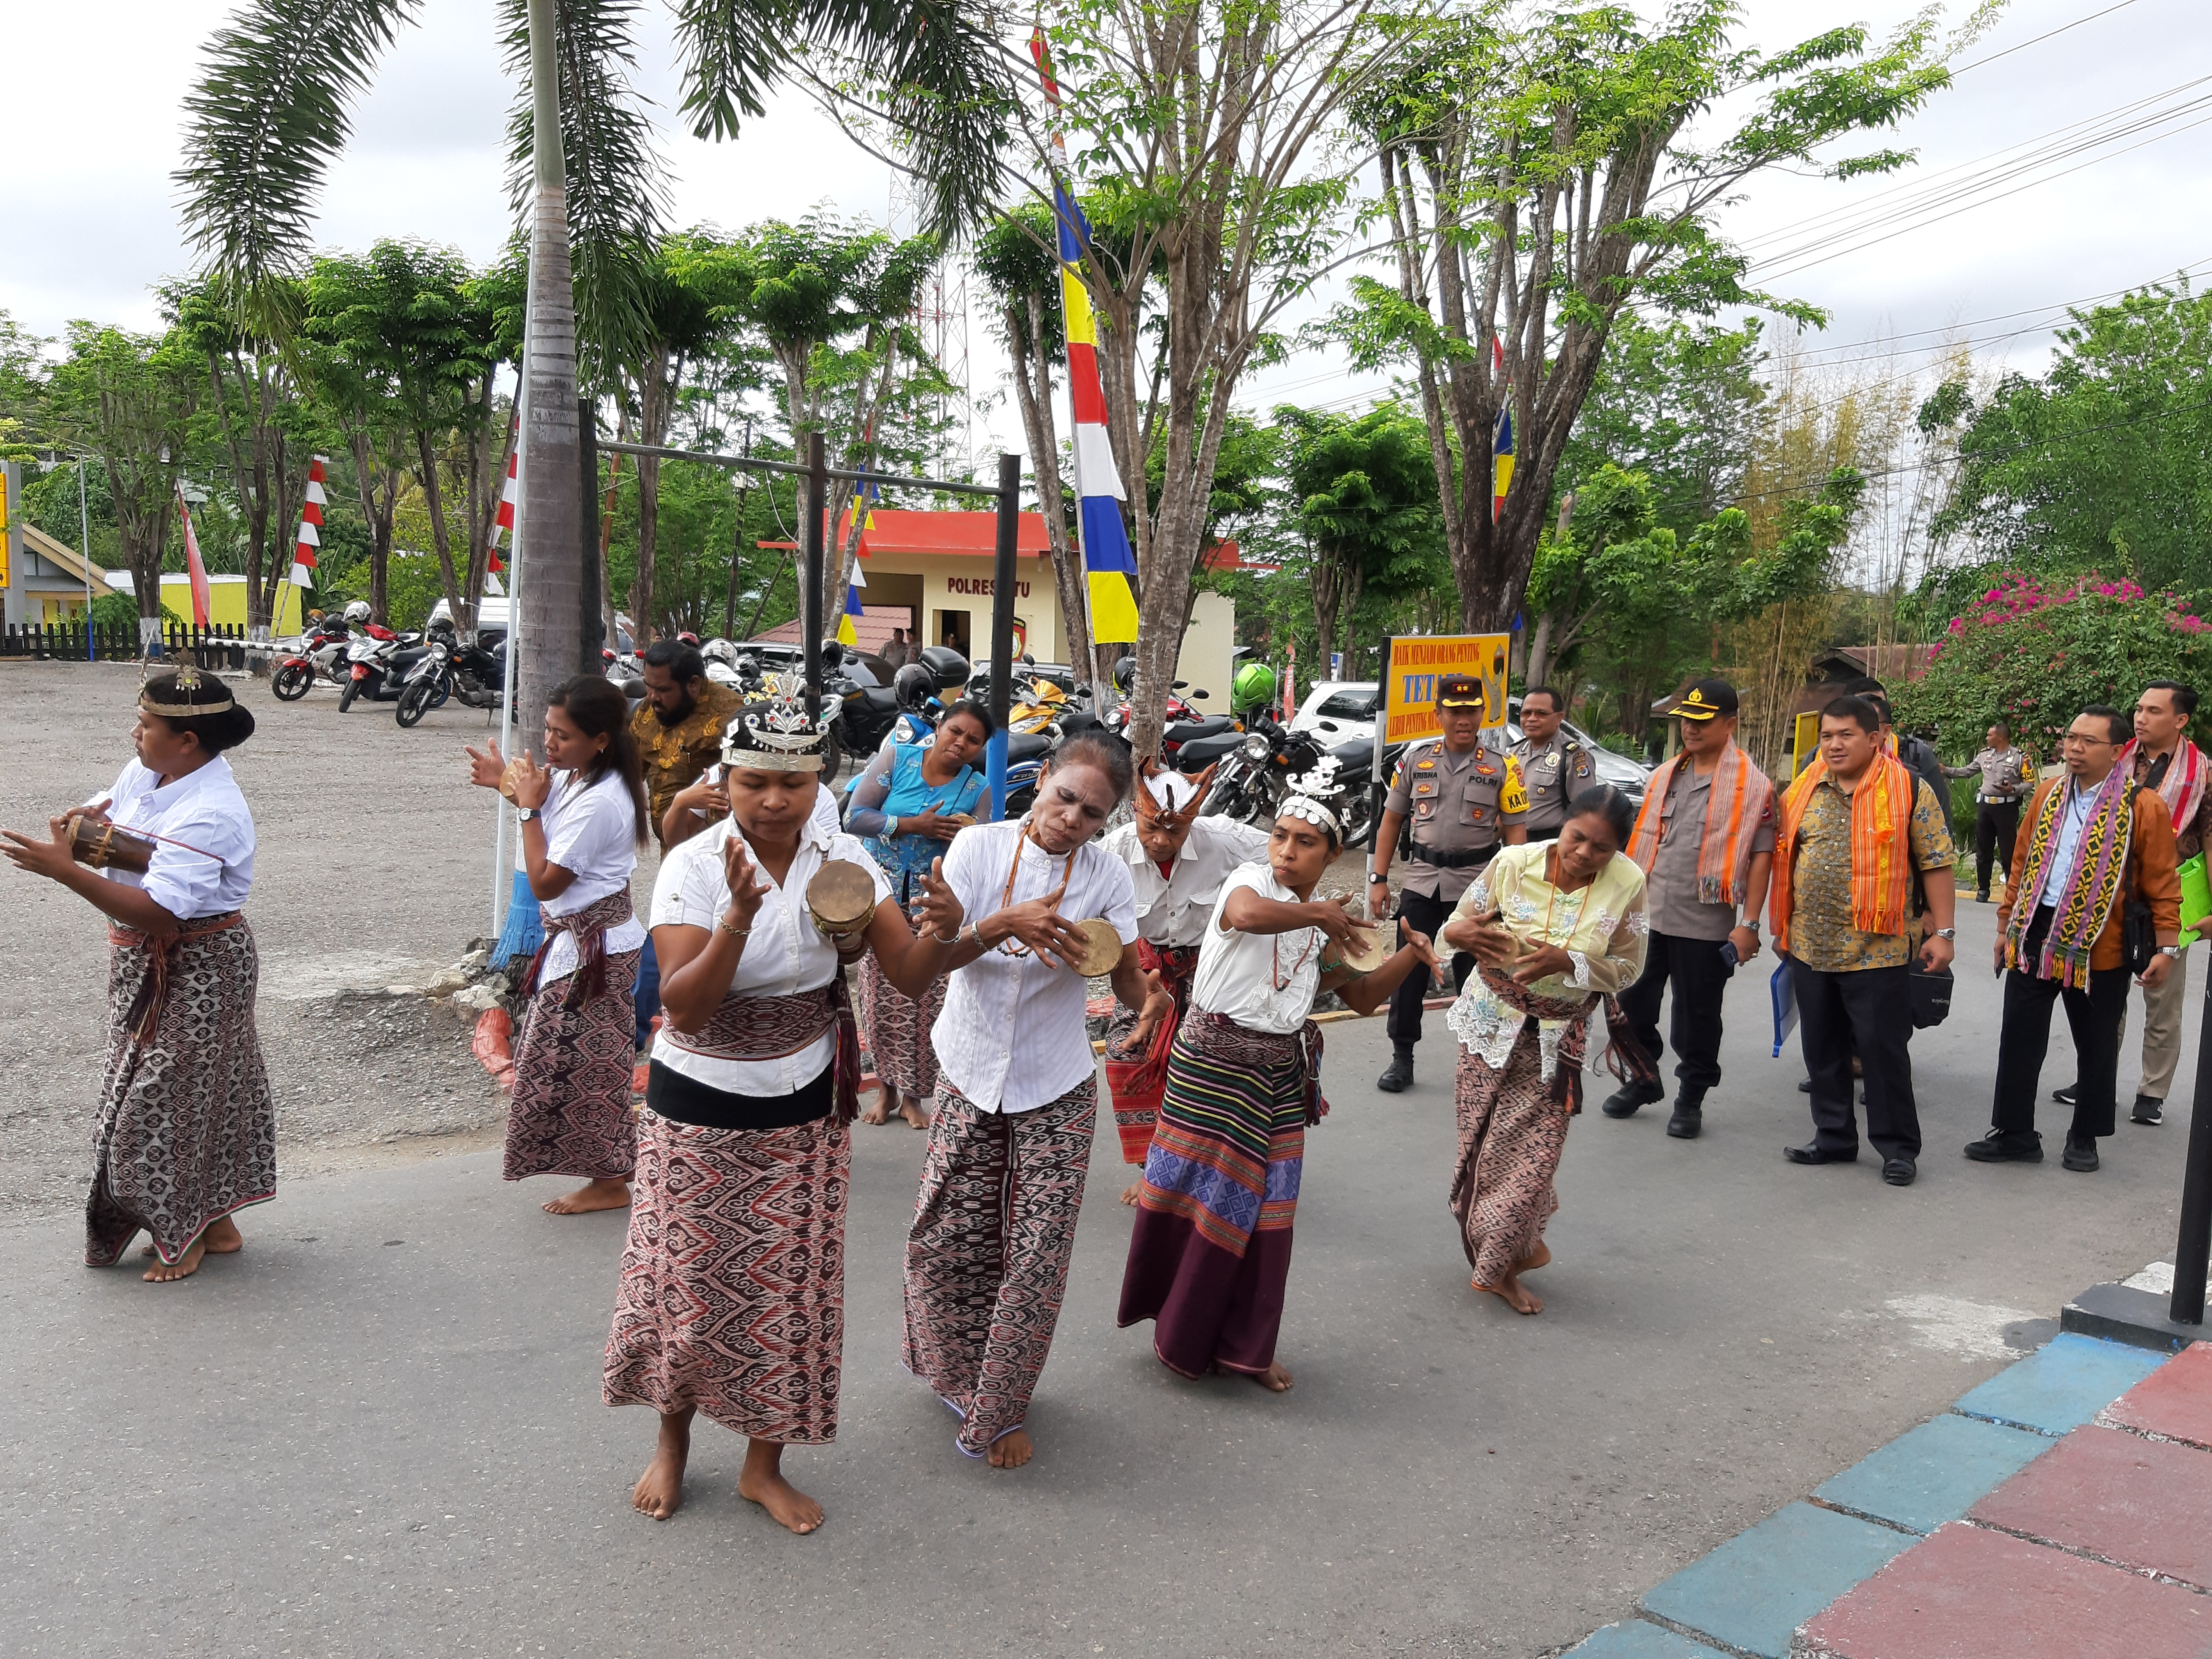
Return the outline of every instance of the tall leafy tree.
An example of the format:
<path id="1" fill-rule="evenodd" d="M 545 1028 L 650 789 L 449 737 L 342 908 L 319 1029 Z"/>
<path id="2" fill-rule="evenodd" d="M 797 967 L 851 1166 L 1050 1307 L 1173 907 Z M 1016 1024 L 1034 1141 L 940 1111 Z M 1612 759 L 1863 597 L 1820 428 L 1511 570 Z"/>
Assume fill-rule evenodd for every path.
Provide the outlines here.
<path id="1" fill-rule="evenodd" d="M 1504 628 L 1515 616 L 1549 516 L 1553 478 L 1623 311 L 1702 316 L 1724 307 L 1769 307 L 1811 322 L 1819 313 L 1754 289 L 1717 222 L 1721 208 L 1756 174 L 1779 169 L 1814 170 L 1842 179 L 1906 166 L 1910 153 L 1884 149 L 1827 160 L 1835 143 L 1897 124 L 1949 82 L 1944 62 L 1990 9 L 1946 45 L 1931 8 L 1879 43 L 1856 25 L 1831 28 L 1772 55 L 1735 46 L 1735 0 L 1678 0 L 1654 23 L 1623 6 L 1490 0 L 1438 20 L 1425 7 L 1409 8 L 1384 33 L 1413 47 L 1357 101 L 1357 122 L 1376 148 L 1381 188 L 1375 204 L 1395 256 L 1395 282 L 1356 278 L 1354 303 L 1337 320 L 1357 359 L 1369 364 L 1411 362 L 1417 372 L 1465 627 Z M 1500 409 L 1510 406 L 1517 461 L 1504 509 L 1492 522 L 1492 438 Z M 1734 111 L 1710 138 L 1692 136 L 1691 119 L 1719 106 Z"/>
<path id="2" fill-rule="evenodd" d="M 526 67 L 530 270 L 522 514 L 530 563 L 515 633 L 521 675 L 516 717 L 531 730 L 551 687 L 582 662 L 583 508 L 574 274 L 580 270 L 594 349 L 611 352 L 635 322 L 635 291 L 624 277 L 657 227 L 659 163 L 644 150 L 648 130 L 628 81 L 637 0 L 505 0 L 513 66 Z M 231 283 L 241 306 L 276 331 L 289 324 L 276 278 L 301 274 L 311 247 L 313 218 L 328 168 L 350 137 L 350 111 L 421 0 L 249 0 L 210 40 L 206 66 L 186 104 L 186 159 L 180 171 L 185 230 L 212 276 Z M 675 25 L 684 74 L 683 111 L 697 136 L 730 139 L 811 46 L 851 52 L 866 65 L 871 107 L 905 147 L 937 227 L 947 230 L 982 219 L 995 197 L 1007 125 L 1006 63 L 979 9 L 961 0 L 679 0 Z"/>

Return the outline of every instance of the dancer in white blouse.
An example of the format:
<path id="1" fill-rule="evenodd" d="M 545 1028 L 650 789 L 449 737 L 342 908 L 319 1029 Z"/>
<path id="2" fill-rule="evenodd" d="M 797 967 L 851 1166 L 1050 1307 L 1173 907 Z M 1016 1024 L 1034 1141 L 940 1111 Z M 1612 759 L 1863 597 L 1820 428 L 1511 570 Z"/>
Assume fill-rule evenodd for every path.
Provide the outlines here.
<path id="1" fill-rule="evenodd" d="M 133 740 L 138 758 L 125 764 L 108 797 L 82 811 L 94 830 L 136 838 L 145 867 L 76 862 L 66 816 L 52 819 L 46 841 L 4 831 L 8 860 L 79 894 L 109 918 L 108 1044 L 86 1216 L 88 1264 L 113 1266 L 141 1228 L 152 1237 L 147 1281 L 173 1282 L 197 1273 L 207 1254 L 234 1254 L 244 1244 L 232 1213 L 274 1195 L 275 1113 L 253 1019 L 258 954 L 242 909 L 252 887 L 256 838 L 251 814 L 223 753 L 252 736 L 255 721 L 221 680 L 189 668 L 151 678 L 142 685 Z"/>
<path id="2" fill-rule="evenodd" d="M 771 698 L 732 721 L 723 750 L 730 817 L 669 850 L 651 909 L 667 1019 L 655 1041 L 639 1137 L 636 1193 L 603 1380 L 607 1404 L 645 1403 L 660 1413 L 657 1451 L 632 1494 L 640 1512 L 663 1519 L 678 1508 L 695 1413 L 749 1438 L 738 1491 L 794 1533 L 815 1530 L 824 1511 L 782 1474 L 784 1446 L 826 1444 L 836 1437 L 843 1324 L 844 1229 L 860 1051 L 844 968 L 872 947 L 894 976 L 905 971 L 915 942 L 888 883 L 860 842 L 815 822 L 822 741 L 795 675 L 771 681 Z M 842 939 L 823 933 L 808 908 L 808 886 L 829 862 L 843 861 L 872 880 L 875 905 L 861 932 Z"/>
<path id="3" fill-rule="evenodd" d="M 886 959 L 887 975 L 909 996 L 938 971 L 952 979 L 933 1036 L 941 1076 L 906 1265 L 904 1363 L 960 1416 L 959 1449 L 1003 1468 L 1025 1464 L 1034 1452 L 1024 1419 L 1060 1313 L 1097 1110 L 1095 1063 L 1085 1026 L 1086 981 L 1070 967 L 1085 948 L 1079 921 L 1103 919 L 1122 943 L 1109 977 L 1116 997 L 1141 1013 L 1137 1042 L 1172 1007 L 1167 994 L 1138 967 L 1132 886 L 1127 864 L 1091 841 L 1133 783 L 1127 750 L 1103 732 L 1084 732 L 1065 739 L 1039 781 L 1036 805 L 1023 821 L 963 829 L 925 883 L 919 941 L 907 979 Z"/>
<path id="4" fill-rule="evenodd" d="M 1341 954 L 1370 931 L 1338 901 L 1316 899 L 1316 888 L 1341 845 L 1334 762 L 1325 759 L 1314 774 L 1297 781 L 1276 816 L 1264 861 L 1244 865 L 1227 878 L 1204 933 L 1187 1015 L 1177 1031 L 1140 1189 L 1118 1316 L 1121 1326 L 1155 1319 L 1154 1352 L 1164 1365 L 1189 1378 L 1216 1369 L 1248 1376 L 1275 1393 L 1290 1389 L 1292 1376 L 1276 1357 L 1302 1170 L 1304 1133 L 1328 1109 L 1320 1093 L 1321 1033 L 1310 1015 L 1317 995 L 1333 990 L 1361 1013 L 1378 1009 L 1410 973 L 1437 968 L 1429 940 L 1407 927 L 1403 945 L 1364 976 L 1341 962 Z"/>
<path id="5" fill-rule="evenodd" d="M 549 1214 L 569 1215 L 626 1206 L 636 1155 L 631 1100 L 635 1038 L 634 988 L 645 931 L 634 915 L 629 880 L 649 828 L 649 812 L 627 701 L 610 682 L 588 674 L 562 684 L 549 698 L 543 733 L 548 769 L 539 769 L 526 750 L 511 785 L 521 822 L 521 855 L 530 885 L 541 903 L 546 936 L 523 981 L 529 1005 L 518 1044 L 503 1164 L 507 1181 L 550 1172 L 584 1180 L 585 1185 L 543 1204 Z M 477 785 L 498 789 L 508 768 L 495 741 L 483 755 L 465 747 Z"/>

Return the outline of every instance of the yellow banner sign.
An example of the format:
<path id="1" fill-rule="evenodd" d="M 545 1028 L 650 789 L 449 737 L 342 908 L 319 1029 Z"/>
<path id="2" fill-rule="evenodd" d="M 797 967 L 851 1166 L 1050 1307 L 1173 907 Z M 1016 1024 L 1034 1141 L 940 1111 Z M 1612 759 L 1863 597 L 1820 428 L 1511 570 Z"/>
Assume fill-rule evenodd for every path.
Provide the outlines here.
<path id="1" fill-rule="evenodd" d="M 1820 738 L 1821 714 L 1816 711 L 1798 714 L 1794 719 L 1792 775 L 1802 771 L 1817 753 Z"/>
<path id="2" fill-rule="evenodd" d="M 15 536 L 12 517 L 13 502 L 9 489 L 14 472 L 9 466 L 0 465 L 0 588 L 9 586 L 12 578 L 10 552 Z"/>
<path id="3" fill-rule="evenodd" d="M 1493 728 L 1505 724 L 1509 634 L 1400 637 L 1392 641 L 1389 666 L 1385 683 L 1385 741 L 1390 744 L 1425 739 L 1441 735 L 1434 706 L 1439 678 L 1452 673 L 1473 673 L 1483 681 L 1486 702 L 1484 726 Z"/>

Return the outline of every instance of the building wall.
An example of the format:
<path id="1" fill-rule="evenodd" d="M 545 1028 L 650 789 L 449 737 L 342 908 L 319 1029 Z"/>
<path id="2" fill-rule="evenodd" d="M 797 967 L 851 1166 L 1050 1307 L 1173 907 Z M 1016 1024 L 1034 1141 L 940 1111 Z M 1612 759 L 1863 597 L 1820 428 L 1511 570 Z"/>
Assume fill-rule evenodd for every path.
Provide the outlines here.
<path id="1" fill-rule="evenodd" d="M 244 578 L 216 576 L 210 578 L 210 620 L 212 626 L 244 628 L 246 623 L 246 584 Z M 193 611 L 189 576 L 182 573 L 165 573 L 161 579 L 161 607 L 167 619 L 188 625 L 191 621 Z M 271 632 L 278 636 L 300 632 L 301 591 L 287 581 L 280 583 Z M 119 591 L 131 591 L 128 572 L 110 574 Z"/>
<path id="2" fill-rule="evenodd" d="M 924 643 L 945 644 L 948 623 L 959 629 L 963 653 L 980 666 L 988 660 L 994 596 L 992 560 L 969 556 L 871 552 L 864 565 L 868 581 L 864 601 L 872 607 L 905 601 L 920 612 L 915 621 Z M 1220 594 L 1200 594 L 1179 660 L 1178 677 L 1210 691 L 1209 711 L 1226 713 L 1236 632 L 1233 602 Z M 1069 663 L 1071 652 L 1049 558 L 1022 557 L 1016 563 L 1017 655 L 1024 649 L 1040 661 Z"/>

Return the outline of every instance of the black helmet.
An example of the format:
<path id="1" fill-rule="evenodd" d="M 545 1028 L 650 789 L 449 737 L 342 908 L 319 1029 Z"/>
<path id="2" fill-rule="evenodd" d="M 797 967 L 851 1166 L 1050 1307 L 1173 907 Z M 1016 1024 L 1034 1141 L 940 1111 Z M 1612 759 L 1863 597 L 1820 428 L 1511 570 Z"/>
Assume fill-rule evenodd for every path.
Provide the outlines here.
<path id="1" fill-rule="evenodd" d="M 842 664 L 844 659 L 844 649 L 841 642 L 832 638 L 823 641 L 821 647 L 821 661 L 824 669 L 834 669 Z"/>
<path id="2" fill-rule="evenodd" d="M 934 679 L 928 668 L 919 663 L 908 663 L 897 669 L 893 680 L 893 688 L 898 706 L 905 710 L 920 711 L 933 698 L 937 688 Z"/>
<path id="3" fill-rule="evenodd" d="M 1133 656 L 1124 656 L 1115 662 L 1112 670 L 1112 682 L 1116 690 L 1126 694 L 1132 690 L 1136 665 Z"/>

